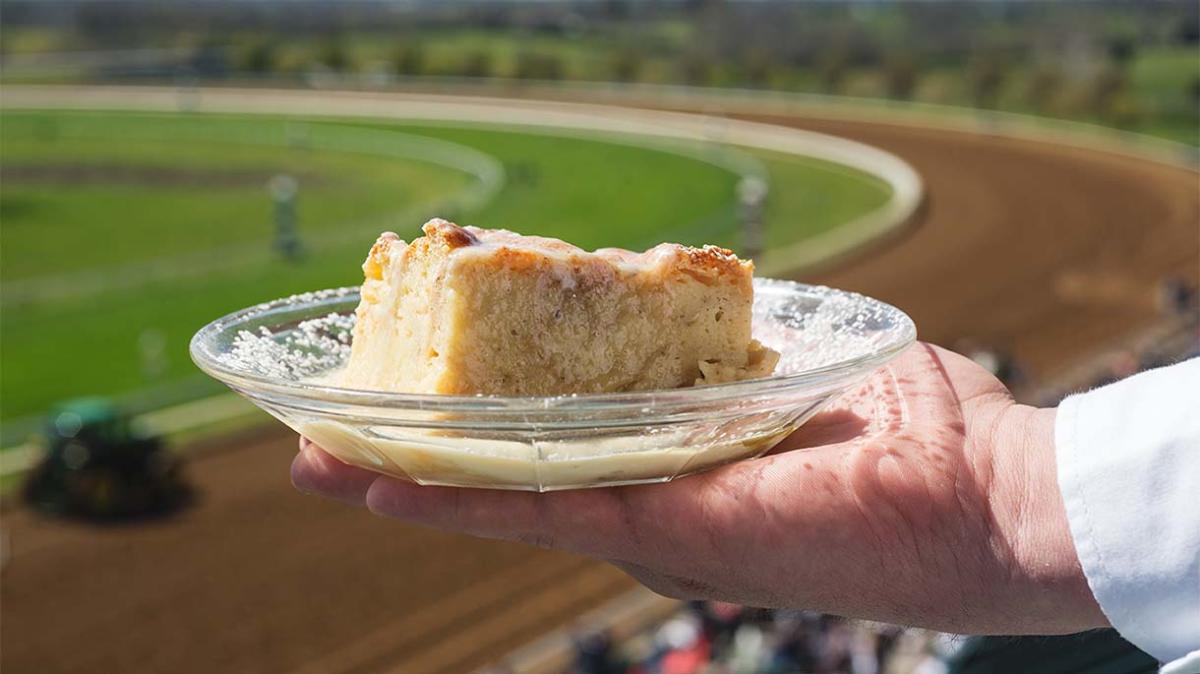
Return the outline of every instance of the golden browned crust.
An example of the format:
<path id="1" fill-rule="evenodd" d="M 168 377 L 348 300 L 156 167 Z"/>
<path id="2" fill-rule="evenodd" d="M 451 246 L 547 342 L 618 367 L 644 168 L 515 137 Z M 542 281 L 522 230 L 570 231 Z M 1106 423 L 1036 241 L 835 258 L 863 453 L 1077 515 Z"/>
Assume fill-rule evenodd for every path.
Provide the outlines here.
<path id="1" fill-rule="evenodd" d="M 422 230 L 429 238 L 451 249 L 475 245 L 480 242 L 471 230 L 472 228 L 464 228 L 445 220 L 439 219 L 433 219 L 423 225 Z"/>
<path id="2" fill-rule="evenodd" d="M 382 272 L 387 263 L 387 256 L 391 245 L 395 242 L 400 242 L 399 236 L 393 232 L 387 231 L 381 233 L 372 247 L 362 267 L 365 279 L 370 280 L 382 280 Z"/>
<path id="3" fill-rule="evenodd" d="M 415 255 L 424 253 L 429 247 L 441 246 L 451 250 L 470 247 L 485 247 L 493 249 L 494 262 L 513 269 L 536 268 L 549 256 L 570 263 L 574 268 L 592 272 L 597 263 L 622 266 L 634 270 L 668 267 L 708 285 L 723 281 L 727 282 L 748 279 L 753 270 L 753 262 L 740 260 L 731 250 L 711 245 L 698 248 L 666 242 L 641 253 L 618 248 L 601 248 L 592 253 L 556 238 L 521 235 L 507 230 L 464 227 L 442 219 L 432 219 L 422 227 L 425 237 L 415 240 L 406 254 Z M 381 237 L 377 247 L 385 240 Z"/>

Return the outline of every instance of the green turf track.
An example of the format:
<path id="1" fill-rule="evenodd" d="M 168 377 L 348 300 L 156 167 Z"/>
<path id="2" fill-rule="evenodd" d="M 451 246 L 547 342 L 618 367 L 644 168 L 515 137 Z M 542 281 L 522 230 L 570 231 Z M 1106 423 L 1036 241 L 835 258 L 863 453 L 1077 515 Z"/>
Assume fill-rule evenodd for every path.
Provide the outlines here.
<path id="1" fill-rule="evenodd" d="M 354 284 L 360 281 L 358 266 L 376 231 L 387 227 L 411 238 L 427 212 L 470 187 L 476 179 L 460 170 L 419 159 L 310 147 L 296 140 L 305 130 L 334 124 L 441 140 L 476 150 L 501 162 L 507 177 L 502 190 L 486 204 L 450 214 L 463 223 L 562 237 L 585 247 L 614 246 L 645 247 L 663 239 L 736 245 L 735 172 L 658 146 L 476 127 L 320 121 L 300 123 L 279 118 L 223 116 L 5 111 L 0 125 L 0 413 L 6 421 L 40 412 L 57 399 L 86 394 L 141 395 L 146 406 L 219 389 L 198 374 L 186 354 L 187 341 L 198 327 L 222 314 L 256 302 L 311 289 Z M 773 245 L 792 242 L 827 229 L 881 205 L 888 197 L 887 187 L 867 175 L 813 160 L 754 152 L 770 179 L 767 240 Z M 280 261 L 271 250 L 271 206 L 263 183 L 280 171 L 300 179 L 299 221 L 311 249 L 297 264 Z M 165 370 L 146 373 L 138 338 L 149 330 L 165 337 Z"/>

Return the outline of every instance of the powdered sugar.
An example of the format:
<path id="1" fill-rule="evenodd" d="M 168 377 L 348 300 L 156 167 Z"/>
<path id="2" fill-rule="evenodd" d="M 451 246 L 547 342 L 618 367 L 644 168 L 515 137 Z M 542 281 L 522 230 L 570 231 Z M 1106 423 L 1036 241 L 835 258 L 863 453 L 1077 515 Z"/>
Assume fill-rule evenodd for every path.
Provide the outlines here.
<path id="1" fill-rule="evenodd" d="M 802 294 L 790 292 L 772 292 L 772 288 L 787 291 L 797 286 L 789 282 L 759 279 L 754 282 L 756 288 L 753 329 L 755 338 L 782 354 L 775 375 L 800 373 L 870 356 L 912 331 L 911 322 L 902 312 L 893 307 L 856 294 L 819 286 L 807 286 Z"/>
<path id="2" fill-rule="evenodd" d="M 755 279 L 754 338 L 782 354 L 774 376 L 797 374 L 866 358 L 912 338 L 913 327 L 906 315 L 893 307 L 856 294 L 817 286 L 803 286 L 785 281 Z M 343 366 L 348 358 L 355 319 L 353 310 L 358 298 L 354 288 L 315 291 L 259 305 L 239 314 L 236 323 L 245 327 L 237 330 L 227 348 L 216 357 L 228 369 L 291 382 L 316 379 Z M 323 307 L 328 313 L 305 321 L 303 315 L 311 315 Z"/>
<path id="3" fill-rule="evenodd" d="M 349 356 L 355 314 L 335 312 L 291 326 L 284 325 L 275 331 L 261 325 L 256 333 L 245 329 L 238 331 L 228 351 L 219 357 L 227 367 L 283 380 L 294 381 L 316 377 L 341 366 Z"/>

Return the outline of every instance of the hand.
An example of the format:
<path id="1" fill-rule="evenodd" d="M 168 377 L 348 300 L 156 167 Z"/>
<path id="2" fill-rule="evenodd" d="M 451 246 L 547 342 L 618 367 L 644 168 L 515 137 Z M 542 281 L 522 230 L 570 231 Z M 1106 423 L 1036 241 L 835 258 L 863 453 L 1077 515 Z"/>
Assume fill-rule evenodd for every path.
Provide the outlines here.
<path id="1" fill-rule="evenodd" d="M 920 343 L 790 437 L 769 455 L 664 484 L 545 493 L 425 487 L 344 465 L 304 439 L 291 472 L 297 488 L 366 507 L 376 513 L 435 528 L 568 550 L 610 561 L 659 593 L 682 598 L 716 599 L 756 606 L 801 608 L 962 633 L 1067 633 L 1108 625 L 1088 587 L 1076 557 L 1056 479 L 1053 438 L 1054 412 L 1016 405 L 1002 384 L 970 359 Z"/>

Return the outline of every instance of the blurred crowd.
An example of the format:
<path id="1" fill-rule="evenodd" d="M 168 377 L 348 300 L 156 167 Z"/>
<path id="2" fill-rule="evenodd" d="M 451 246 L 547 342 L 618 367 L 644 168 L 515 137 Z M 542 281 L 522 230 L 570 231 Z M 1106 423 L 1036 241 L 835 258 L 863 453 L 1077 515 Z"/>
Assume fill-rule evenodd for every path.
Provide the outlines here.
<path id="1" fill-rule="evenodd" d="M 592 632 L 576 639 L 574 674 L 767 674 L 801 672 L 816 674 L 941 674 L 948 671 L 947 658 L 955 649 L 954 643 L 935 633 L 884 624 L 845 619 L 806 611 L 757 609 L 720 602 L 691 602 L 663 623 L 616 644 L 605 632 Z"/>

